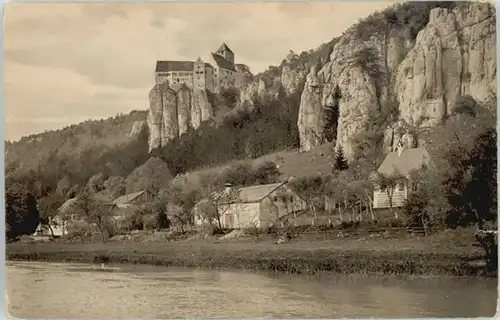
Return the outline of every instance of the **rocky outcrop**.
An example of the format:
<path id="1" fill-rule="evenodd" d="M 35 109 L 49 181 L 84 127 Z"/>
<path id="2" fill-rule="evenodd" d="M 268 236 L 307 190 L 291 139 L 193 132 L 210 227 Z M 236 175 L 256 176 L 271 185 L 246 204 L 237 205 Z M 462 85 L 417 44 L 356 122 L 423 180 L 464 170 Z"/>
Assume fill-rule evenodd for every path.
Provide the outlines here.
<path id="1" fill-rule="evenodd" d="M 177 98 L 178 132 L 179 136 L 188 131 L 188 130 L 191 125 L 191 93 L 189 88 L 185 84 L 177 91 Z"/>
<path id="2" fill-rule="evenodd" d="M 309 151 L 311 148 L 324 142 L 323 137 L 323 99 L 322 86 L 316 74 L 315 68 L 312 68 L 310 73 L 307 75 L 305 87 L 301 97 L 300 105 L 300 109 L 298 117 L 298 124 L 300 143 L 300 151 Z"/>
<path id="3" fill-rule="evenodd" d="M 239 102 L 237 108 L 239 109 L 252 108 L 254 104 L 254 98 L 262 99 L 267 91 L 266 84 L 262 79 L 257 77 L 252 81 L 243 86 L 240 91 L 240 95 Z"/>
<path id="4" fill-rule="evenodd" d="M 301 87 L 307 74 L 307 70 L 305 66 L 301 65 L 295 68 L 292 68 L 288 65 L 284 65 L 282 68 L 281 79 L 281 83 L 284 89 L 287 94 L 294 94 L 297 90 L 301 89 Z"/>
<path id="5" fill-rule="evenodd" d="M 492 4 L 471 2 L 458 5 L 453 9 L 437 8 L 431 10 L 428 24 L 423 27 L 415 38 L 409 37 L 405 28 L 393 28 L 386 32 L 381 28 L 360 34 L 355 27 L 350 28 L 335 44 L 329 61 L 318 71 L 317 76 L 323 84 L 321 91 L 322 98 L 327 100 L 334 86 L 338 84 L 342 92 L 336 144 L 342 146 L 347 157 L 352 158 L 357 142 L 356 137 L 365 131 L 369 112 L 374 111 L 378 112 L 394 100 L 399 110 L 401 121 L 406 125 L 394 124 L 386 130 L 385 142 L 389 151 L 402 139 L 407 144 L 419 144 L 413 133 L 417 128 L 435 125 L 443 120 L 459 96 L 468 94 L 480 101 L 484 101 L 492 95 L 496 95 L 496 15 Z M 303 92 L 298 121 L 301 149 L 307 150 L 322 142 L 316 135 L 322 131 L 321 124 L 313 110 L 322 110 L 317 104 L 318 96 L 311 93 L 310 86 L 306 85 Z"/>
<path id="6" fill-rule="evenodd" d="M 149 130 L 149 151 L 159 147 L 165 146 L 169 141 L 181 135 L 186 132 L 191 128 L 195 129 L 199 127 L 201 123 L 210 119 L 213 117 L 212 107 L 208 101 L 206 91 L 197 89 L 193 91 L 184 85 L 174 88 L 169 87 L 168 83 L 162 83 L 154 86 L 149 95 L 150 106 L 147 119 L 147 123 Z"/>
<path id="7" fill-rule="evenodd" d="M 132 126 L 131 131 L 130 129 L 129 136 L 132 137 L 136 137 L 141 132 L 145 125 L 145 122 L 143 121 L 135 121 Z"/>
<path id="8" fill-rule="evenodd" d="M 492 6 L 479 3 L 472 3 L 468 7 L 451 10 L 438 8 L 431 11 L 429 23 L 418 35 L 415 45 L 398 68 L 396 78 L 396 90 L 402 119 L 409 123 L 415 123 L 422 118 L 426 119 L 423 124 L 434 125 L 441 122 L 448 114 L 458 97 L 464 95 L 470 95 L 478 101 L 484 102 L 492 95 L 496 94 L 496 52 L 495 11 Z"/>

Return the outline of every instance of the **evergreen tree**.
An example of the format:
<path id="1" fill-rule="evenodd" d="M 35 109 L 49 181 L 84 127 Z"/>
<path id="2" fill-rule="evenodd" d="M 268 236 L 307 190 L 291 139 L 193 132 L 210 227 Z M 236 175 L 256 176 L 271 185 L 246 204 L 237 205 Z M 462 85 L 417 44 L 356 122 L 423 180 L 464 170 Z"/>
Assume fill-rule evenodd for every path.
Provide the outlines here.
<path id="1" fill-rule="evenodd" d="M 348 162 L 344 155 L 343 148 L 340 146 L 339 146 L 336 151 L 335 159 L 334 164 L 333 166 L 334 170 L 343 171 L 348 169 Z"/>

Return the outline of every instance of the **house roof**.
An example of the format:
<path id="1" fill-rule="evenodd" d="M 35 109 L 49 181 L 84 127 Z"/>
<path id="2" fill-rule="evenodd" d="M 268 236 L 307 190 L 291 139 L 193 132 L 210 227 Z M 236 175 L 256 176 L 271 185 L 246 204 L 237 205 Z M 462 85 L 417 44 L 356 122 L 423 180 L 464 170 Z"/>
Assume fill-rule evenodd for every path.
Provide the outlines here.
<path id="1" fill-rule="evenodd" d="M 226 43 L 222 43 L 222 44 L 217 51 L 219 52 L 222 51 L 228 51 L 234 54 L 234 52 L 228 47 Z"/>
<path id="2" fill-rule="evenodd" d="M 239 198 L 236 202 L 243 202 L 245 203 L 258 202 L 264 198 L 272 192 L 281 186 L 285 184 L 285 181 L 280 183 L 269 184 L 263 185 L 257 185 L 243 188 L 239 189 Z"/>
<path id="3" fill-rule="evenodd" d="M 407 176 L 411 171 L 420 169 L 423 166 L 429 164 L 431 160 L 429 154 L 425 148 L 412 148 L 404 150 L 399 156 L 397 151 L 389 153 L 386 157 L 383 162 L 378 169 L 377 172 L 388 176 Z"/>
<path id="4" fill-rule="evenodd" d="M 132 201 L 141 195 L 146 192 L 146 190 L 142 190 L 142 191 L 137 192 L 124 195 L 116 198 L 113 202 L 113 204 L 125 204 L 131 201 Z"/>
<path id="5" fill-rule="evenodd" d="M 234 71 L 236 71 L 235 67 L 233 63 L 227 60 L 223 57 L 215 53 L 212 53 L 212 56 L 218 67 L 229 70 Z"/>
<path id="6" fill-rule="evenodd" d="M 99 202 L 103 204 L 112 204 L 112 199 L 109 197 L 105 195 L 98 193 L 94 193 L 96 194 L 92 194 L 91 197 L 93 200 Z"/>
<path id="7" fill-rule="evenodd" d="M 159 72 L 178 71 L 193 71 L 194 67 L 194 62 L 190 61 L 157 61 L 156 66 L 155 72 Z"/>

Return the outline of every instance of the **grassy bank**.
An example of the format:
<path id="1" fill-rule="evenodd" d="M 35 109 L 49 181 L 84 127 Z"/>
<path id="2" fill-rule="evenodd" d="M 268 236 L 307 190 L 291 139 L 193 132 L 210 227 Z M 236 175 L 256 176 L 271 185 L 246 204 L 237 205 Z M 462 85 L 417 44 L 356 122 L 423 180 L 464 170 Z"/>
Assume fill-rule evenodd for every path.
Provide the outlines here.
<path id="1" fill-rule="evenodd" d="M 360 273 L 472 276 L 485 275 L 482 259 L 482 252 L 471 244 L 468 238 L 454 233 L 448 234 L 444 233 L 427 237 L 400 236 L 387 239 L 368 239 L 358 238 L 327 240 L 317 240 L 304 238 L 278 245 L 270 239 L 255 240 L 251 239 L 243 239 L 228 241 L 202 240 L 189 240 L 160 243 L 108 243 L 104 244 L 94 243 L 81 244 L 43 243 L 32 244 L 14 243 L 7 245 L 7 260 L 92 263 L 108 262 L 115 263 L 147 264 L 177 267 L 192 267 L 222 269 L 242 269 L 256 271 L 268 271 L 303 274 L 312 274 L 326 272 L 343 274 Z"/>

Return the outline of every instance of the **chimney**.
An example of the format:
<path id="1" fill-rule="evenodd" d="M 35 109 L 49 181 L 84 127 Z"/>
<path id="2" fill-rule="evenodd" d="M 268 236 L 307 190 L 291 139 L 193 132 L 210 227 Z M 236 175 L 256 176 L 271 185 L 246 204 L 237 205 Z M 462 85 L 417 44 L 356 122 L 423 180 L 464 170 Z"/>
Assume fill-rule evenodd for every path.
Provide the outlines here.
<path id="1" fill-rule="evenodd" d="M 228 194 L 230 193 L 232 188 L 232 184 L 227 182 L 225 184 L 225 193 Z"/>
<path id="2" fill-rule="evenodd" d="M 396 149 L 398 150 L 396 150 L 397 152 L 399 158 L 404 150 L 404 146 L 401 140 L 398 144 Z"/>

